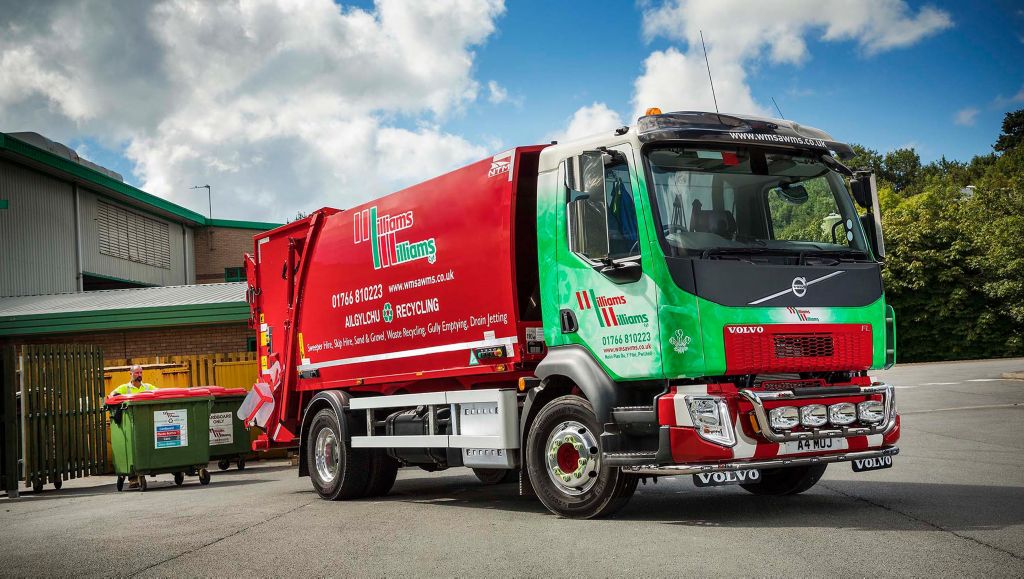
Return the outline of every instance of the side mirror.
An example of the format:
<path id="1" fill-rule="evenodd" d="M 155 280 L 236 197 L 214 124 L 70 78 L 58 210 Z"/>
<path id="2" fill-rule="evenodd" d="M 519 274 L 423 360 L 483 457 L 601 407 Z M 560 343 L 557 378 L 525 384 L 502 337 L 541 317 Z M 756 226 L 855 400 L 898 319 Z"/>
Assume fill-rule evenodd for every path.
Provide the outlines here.
<path id="1" fill-rule="evenodd" d="M 872 173 L 864 171 L 858 171 L 850 181 L 852 195 L 858 205 L 865 209 L 869 209 L 875 205 L 872 192 L 874 177 Z"/>
<path id="2" fill-rule="evenodd" d="M 628 261 L 602 267 L 599 272 L 608 278 L 613 282 L 617 284 L 632 283 L 640 280 L 642 276 L 642 269 L 640 263 L 633 261 Z"/>
<path id="3" fill-rule="evenodd" d="M 608 154 L 600 151 L 584 151 L 580 157 L 582 191 L 570 190 L 568 207 L 570 227 L 570 237 L 573 251 L 583 255 L 592 260 L 599 261 L 608 257 L 610 244 L 608 231 L 605 186 L 604 158 Z"/>
<path id="4" fill-rule="evenodd" d="M 858 204 L 868 210 L 860 219 L 861 223 L 876 258 L 883 259 L 885 255 L 885 250 L 876 179 L 874 173 L 859 170 L 851 184 L 854 196 Z"/>

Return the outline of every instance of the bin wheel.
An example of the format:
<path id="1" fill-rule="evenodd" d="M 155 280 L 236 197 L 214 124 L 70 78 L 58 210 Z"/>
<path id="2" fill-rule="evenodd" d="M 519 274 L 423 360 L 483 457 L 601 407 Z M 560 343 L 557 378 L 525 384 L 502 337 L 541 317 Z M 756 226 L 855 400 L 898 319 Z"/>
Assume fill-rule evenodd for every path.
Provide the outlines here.
<path id="1" fill-rule="evenodd" d="M 118 475 L 116 481 L 116 487 L 118 492 L 124 491 L 123 490 L 125 481 L 125 477 Z"/>
<path id="2" fill-rule="evenodd" d="M 42 479 L 35 479 L 32 483 L 32 488 L 33 492 L 42 492 L 44 488 L 44 484 Z"/>
<path id="3" fill-rule="evenodd" d="M 184 473 L 180 472 L 175 472 L 173 475 L 176 486 L 182 486 L 184 482 Z"/>
<path id="4" fill-rule="evenodd" d="M 246 464 L 246 463 L 245 459 L 240 458 L 237 462 L 237 466 L 238 470 L 245 470 Z"/>
<path id="5" fill-rule="evenodd" d="M 139 475 L 138 480 L 139 488 L 140 492 L 146 492 L 148 483 L 145 475 Z"/>
<path id="6" fill-rule="evenodd" d="M 230 467 L 230 460 L 228 459 L 220 459 L 217 464 L 218 464 L 218 468 L 223 471 L 228 470 Z"/>
<path id="7" fill-rule="evenodd" d="M 58 478 L 57 479 L 53 481 L 53 485 L 56 490 L 60 490 L 62 487 L 62 479 Z"/>
<path id="8" fill-rule="evenodd" d="M 201 485 L 207 485 L 210 483 L 211 477 L 209 470 L 205 468 L 201 468 L 198 475 L 199 477 L 199 481 Z"/>

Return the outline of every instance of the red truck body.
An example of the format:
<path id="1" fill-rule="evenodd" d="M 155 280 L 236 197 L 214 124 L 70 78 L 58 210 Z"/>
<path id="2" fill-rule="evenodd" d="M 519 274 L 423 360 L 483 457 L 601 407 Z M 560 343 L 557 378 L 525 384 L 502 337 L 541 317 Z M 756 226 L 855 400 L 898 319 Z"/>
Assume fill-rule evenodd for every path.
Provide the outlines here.
<path id="1" fill-rule="evenodd" d="M 536 247 L 536 166 L 541 146 L 517 148 L 346 211 L 323 209 L 308 217 L 257 236 L 249 269 L 254 325 L 258 326 L 260 367 L 273 392 L 282 429 L 268 423 L 272 441 L 288 444 L 297 432 L 304 393 L 336 388 L 384 394 L 467 388 L 477 385 L 513 382 L 542 352 L 526 353 L 527 331 L 541 326 L 539 304 L 528 304 L 537 287 L 536 251 L 515 251 L 516 246 Z M 534 261 L 522 264 L 523 279 L 517 278 L 517 259 Z M 302 268 L 297 267 L 304 250 L 313 252 Z M 298 368 L 298 372 L 278 372 L 275 362 L 286 368 Z M 289 361 L 281 358 L 294 351 L 298 359 Z M 288 339 L 297 340 L 296 348 L 288 347 Z"/>

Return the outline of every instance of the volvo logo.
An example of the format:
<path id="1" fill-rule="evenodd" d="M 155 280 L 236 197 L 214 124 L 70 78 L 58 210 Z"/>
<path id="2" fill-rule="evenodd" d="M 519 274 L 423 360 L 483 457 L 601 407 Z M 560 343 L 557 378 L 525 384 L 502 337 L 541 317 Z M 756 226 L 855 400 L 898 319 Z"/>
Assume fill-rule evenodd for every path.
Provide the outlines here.
<path id="1" fill-rule="evenodd" d="M 776 292 L 748 303 L 748 305 L 757 305 L 791 293 L 798 298 L 802 298 L 806 293 L 808 287 L 812 285 L 845 273 L 841 270 L 839 270 L 808 281 L 805 277 L 797 277 L 792 280 L 790 288 Z"/>
<path id="2" fill-rule="evenodd" d="M 759 334 L 764 333 L 764 327 L 760 326 L 727 326 L 728 332 L 732 334 Z"/>
<path id="3" fill-rule="evenodd" d="M 793 279 L 791 286 L 793 294 L 797 297 L 802 297 L 806 294 L 807 288 L 807 283 L 805 277 L 797 277 Z"/>

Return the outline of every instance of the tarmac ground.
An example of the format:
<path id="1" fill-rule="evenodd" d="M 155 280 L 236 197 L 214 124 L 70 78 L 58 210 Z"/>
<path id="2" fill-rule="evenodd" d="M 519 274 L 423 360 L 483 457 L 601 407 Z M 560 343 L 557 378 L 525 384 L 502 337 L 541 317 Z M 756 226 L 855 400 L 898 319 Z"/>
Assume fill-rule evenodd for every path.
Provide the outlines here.
<path id="1" fill-rule="evenodd" d="M 680 576 L 685 575 L 1024 576 L 1024 381 L 1002 376 L 1024 370 L 1024 359 L 896 366 L 876 375 L 895 385 L 902 419 L 901 451 L 891 469 L 855 474 L 847 463 L 831 464 L 820 483 L 806 493 L 790 497 L 758 497 L 735 487 L 696 488 L 689 477 L 664 478 L 640 487 L 630 503 L 612 519 L 584 521 L 564 520 L 550 514 L 535 498 L 518 496 L 516 484 L 485 487 L 465 468 L 430 474 L 417 469 L 403 469 L 392 493 L 381 499 L 326 503 L 285 461 L 251 462 L 245 471 L 213 471 L 213 483 L 203 488 L 193 478 L 177 489 L 168 474 L 152 479 L 147 492 L 116 492 L 113 477 L 93 477 L 66 482 L 61 491 L 23 492 L 19 499 L 0 498 L 0 575 L 307 576 L 453 575 L 558 576 Z"/>

